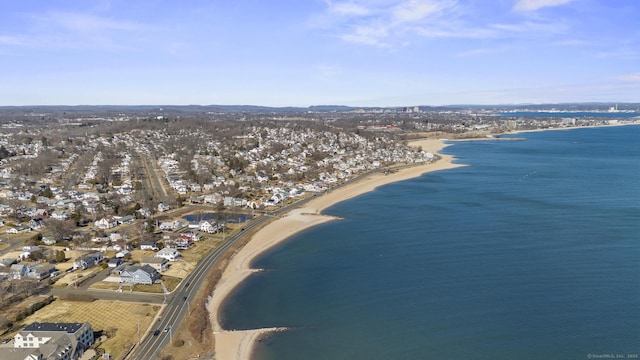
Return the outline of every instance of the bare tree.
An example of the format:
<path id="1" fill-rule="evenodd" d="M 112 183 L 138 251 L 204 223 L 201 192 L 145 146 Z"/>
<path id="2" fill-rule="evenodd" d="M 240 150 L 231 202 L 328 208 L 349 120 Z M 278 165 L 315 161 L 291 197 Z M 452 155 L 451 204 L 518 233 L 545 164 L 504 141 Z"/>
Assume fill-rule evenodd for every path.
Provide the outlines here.
<path id="1" fill-rule="evenodd" d="M 46 232 L 48 233 L 57 240 L 60 240 L 66 237 L 72 236 L 75 230 L 75 224 L 70 220 L 64 220 L 46 219 Z"/>

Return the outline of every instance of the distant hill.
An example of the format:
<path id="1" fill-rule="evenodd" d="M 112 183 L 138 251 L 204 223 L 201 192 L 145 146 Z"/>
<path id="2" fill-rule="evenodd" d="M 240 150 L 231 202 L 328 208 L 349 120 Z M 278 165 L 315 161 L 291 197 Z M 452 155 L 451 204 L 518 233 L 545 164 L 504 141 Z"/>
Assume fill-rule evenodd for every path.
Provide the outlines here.
<path id="1" fill-rule="evenodd" d="M 274 107 L 250 105 L 85 105 L 71 106 L 67 105 L 51 106 L 35 106 L 0 106 L 0 112 L 7 113 L 32 113 L 37 114 L 42 113 L 73 114 L 77 115 L 103 113 L 101 114 L 135 113 L 161 114 L 200 113 L 288 113 L 313 112 L 346 112 L 358 110 L 401 110 L 405 107 L 357 107 L 341 105 L 317 105 L 306 107 Z M 617 110 L 640 110 L 640 103 L 588 102 L 590 103 L 529 104 L 476 105 L 468 104 L 437 106 L 431 106 L 421 105 L 416 107 L 425 112 L 434 111 L 487 110 L 503 111 L 508 110 L 549 110 L 572 111 L 587 111 L 592 110 L 605 111 L 617 106 Z"/>

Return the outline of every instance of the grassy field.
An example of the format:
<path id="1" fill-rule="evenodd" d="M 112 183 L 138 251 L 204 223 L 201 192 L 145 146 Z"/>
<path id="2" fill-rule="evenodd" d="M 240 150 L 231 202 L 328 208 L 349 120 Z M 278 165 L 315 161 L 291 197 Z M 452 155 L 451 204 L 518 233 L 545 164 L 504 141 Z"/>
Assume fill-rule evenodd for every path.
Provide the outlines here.
<path id="1" fill-rule="evenodd" d="M 91 302 L 74 302 L 57 300 L 25 319 L 24 324 L 35 322 L 87 322 L 91 323 L 93 330 L 105 333 L 114 332 L 114 335 L 99 346 L 115 358 L 126 348 L 138 340 L 138 321 L 140 325 L 140 335 L 144 335 L 145 330 L 149 328 L 155 316 L 160 309 L 161 305 L 154 305 L 114 301 L 98 300 Z"/>

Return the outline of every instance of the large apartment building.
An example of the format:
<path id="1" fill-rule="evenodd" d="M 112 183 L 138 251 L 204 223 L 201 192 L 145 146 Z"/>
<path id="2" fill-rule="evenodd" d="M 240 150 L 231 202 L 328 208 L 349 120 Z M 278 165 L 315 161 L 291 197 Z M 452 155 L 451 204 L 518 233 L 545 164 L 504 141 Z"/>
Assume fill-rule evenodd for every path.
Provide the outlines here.
<path id="1" fill-rule="evenodd" d="M 41 323 L 37 322 L 26 326 L 24 329 L 14 336 L 14 344 L 13 348 L 0 348 L 0 358 L 4 360 L 78 360 L 86 350 L 94 343 L 94 337 L 93 330 L 90 323 Z"/>

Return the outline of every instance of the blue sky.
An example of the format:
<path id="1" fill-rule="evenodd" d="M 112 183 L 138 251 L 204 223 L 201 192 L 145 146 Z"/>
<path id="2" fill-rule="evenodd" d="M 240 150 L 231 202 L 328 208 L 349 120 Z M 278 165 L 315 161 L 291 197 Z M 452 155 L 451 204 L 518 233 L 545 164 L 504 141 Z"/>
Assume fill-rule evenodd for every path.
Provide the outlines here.
<path id="1" fill-rule="evenodd" d="M 80 0 L 72 1 L 50 0 L 46 1 L 4 1 L 0 3 L 0 105 L 157 104 L 247 104 L 273 106 L 303 106 L 329 104 L 360 106 L 384 106 L 540 103 L 601 101 L 640 102 L 640 2 L 636 0 L 236 0 L 185 1 L 153 0 Z"/>

